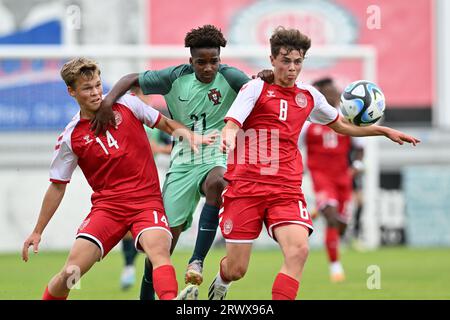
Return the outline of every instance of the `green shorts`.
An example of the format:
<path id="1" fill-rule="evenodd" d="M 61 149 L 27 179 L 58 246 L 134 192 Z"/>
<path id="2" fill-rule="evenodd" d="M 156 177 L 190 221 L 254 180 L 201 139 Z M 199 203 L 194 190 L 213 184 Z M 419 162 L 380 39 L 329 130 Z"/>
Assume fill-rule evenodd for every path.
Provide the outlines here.
<path id="1" fill-rule="evenodd" d="M 187 230 L 192 225 L 193 215 L 200 199 L 203 194 L 201 190 L 202 185 L 208 174 L 213 168 L 221 166 L 226 168 L 225 164 L 212 163 L 214 164 L 209 164 L 199 165 L 186 172 L 172 172 L 167 174 L 163 187 L 163 198 L 165 211 L 169 222 L 169 227 L 176 227 L 182 225 L 186 222 L 183 231 Z"/>

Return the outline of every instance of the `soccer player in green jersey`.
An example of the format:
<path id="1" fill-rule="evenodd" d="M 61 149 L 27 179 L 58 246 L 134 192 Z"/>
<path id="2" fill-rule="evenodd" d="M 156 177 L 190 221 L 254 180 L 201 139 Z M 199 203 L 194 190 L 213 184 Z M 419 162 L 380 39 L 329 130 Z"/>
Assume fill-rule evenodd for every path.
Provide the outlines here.
<path id="1" fill-rule="evenodd" d="M 189 47 L 191 55 L 189 63 L 158 70 L 126 75 L 116 84 L 105 98 L 101 109 L 93 123 L 93 128 L 99 133 L 103 125 L 113 119 L 109 111 L 113 102 L 133 86 L 140 86 L 144 94 L 163 94 L 171 117 L 189 127 L 192 131 L 204 134 L 214 131 L 220 131 L 224 126 L 224 117 L 242 86 L 250 80 L 244 73 L 237 69 L 220 63 L 220 47 L 225 47 L 226 41 L 221 31 L 212 25 L 205 25 L 187 33 L 185 40 L 185 47 Z M 199 153 L 193 154 L 182 141 L 175 141 L 171 157 L 171 164 L 163 188 L 163 196 L 164 204 L 173 236 L 171 251 L 172 252 L 181 233 L 191 226 L 194 212 L 201 196 L 205 196 L 206 200 L 198 224 L 198 233 L 194 250 L 186 271 L 185 282 L 200 285 L 202 281 L 203 262 L 214 240 L 218 224 L 218 214 L 221 203 L 221 194 L 227 183 L 223 178 L 226 167 L 226 157 L 218 150 L 218 142 L 207 147 L 202 146 Z M 141 300 L 154 298 L 152 284 L 152 268 L 147 258 L 141 290 Z"/>

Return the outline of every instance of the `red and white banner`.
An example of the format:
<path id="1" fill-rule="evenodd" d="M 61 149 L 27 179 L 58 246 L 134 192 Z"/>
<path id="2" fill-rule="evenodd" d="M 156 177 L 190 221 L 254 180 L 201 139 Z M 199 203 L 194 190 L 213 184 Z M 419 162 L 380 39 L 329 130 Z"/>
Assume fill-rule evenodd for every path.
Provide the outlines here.
<path id="1" fill-rule="evenodd" d="M 153 0 L 149 6 L 149 44 L 178 44 L 184 47 L 184 38 L 187 31 L 205 24 L 213 24 L 222 29 L 229 45 L 268 45 L 268 40 L 274 28 L 279 25 L 297 28 L 312 38 L 312 46 L 348 44 L 362 44 L 373 45 L 377 50 L 377 83 L 384 91 L 389 107 L 430 107 L 433 102 L 433 0 L 300 0 L 296 1 L 292 0 L 196 0 L 188 1 L 182 0 L 160 1 Z M 334 76 L 342 86 L 362 77 L 361 62 L 337 60 L 324 62 L 307 59 L 300 77 L 307 82 L 324 75 Z M 222 62 L 235 66 L 251 74 L 263 68 L 270 68 L 268 56 L 265 62 L 224 60 Z M 161 68 L 170 65 L 171 61 L 152 63 L 151 68 Z"/>

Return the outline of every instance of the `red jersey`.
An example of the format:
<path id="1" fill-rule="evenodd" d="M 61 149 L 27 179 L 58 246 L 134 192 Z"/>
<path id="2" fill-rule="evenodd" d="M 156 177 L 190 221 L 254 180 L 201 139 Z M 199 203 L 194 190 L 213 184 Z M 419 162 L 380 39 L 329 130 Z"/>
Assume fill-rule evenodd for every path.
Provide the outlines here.
<path id="1" fill-rule="evenodd" d="M 328 104 L 324 96 L 312 86 L 299 83 L 289 89 L 273 84 L 268 84 L 259 79 L 255 79 L 244 85 L 227 114 L 224 121 L 233 121 L 243 129 L 243 133 L 238 134 L 236 146 L 233 152 L 229 154 L 227 169 L 225 176 L 226 180 L 244 180 L 299 188 L 301 184 L 303 168 L 301 155 L 298 146 L 298 139 L 302 126 L 307 119 L 322 124 L 330 124 L 338 118 L 338 111 Z"/>
<path id="2" fill-rule="evenodd" d="M 112 108 L 116 119 L 117 129 L 109 127 L 105 134 L 97 138 L 90 129 L 90 122 L 86 119 L 80 119 L 79 113 L 72 119 L 58 139 L 50 169 L 50 181 L 58 183 L 68 183 L 77 165 L 81 168 L 89 184 L 93 188 L 92 203 L 96 205 L 111 201 L 127 201 L 128 203 L 137 202 L 141 203 L 150 199 L 161 198 L 159 179 L 148 139 L 142 123 L 152 127 L 157 124 L 161 116 L 158 111 L 145 104 L 136 97 L 129 95 L 123 95 Z"/>
<path id="3" fill-rule="evenodd" d="M 329 127 L 317 124 L 309 124 L 305 129 L 305 143 L 307 150 L 307 165 L 310 171 L 319 170 L 325 174 L 335 175 L 346 174 L 348 173 L 349 163 L 349 154 L 351 150 L 352 143 L 351 136 L 343 135 L 337 133 Z"/>

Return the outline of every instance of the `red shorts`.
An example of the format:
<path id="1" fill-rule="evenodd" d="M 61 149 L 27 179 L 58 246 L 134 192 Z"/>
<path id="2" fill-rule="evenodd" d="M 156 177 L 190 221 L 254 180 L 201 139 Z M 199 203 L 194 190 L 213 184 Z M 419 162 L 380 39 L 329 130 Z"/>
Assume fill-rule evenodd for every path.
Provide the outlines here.
<path id="1" fill-rule="evenodd" d="M 350 174 L 343 174 L 339 176 L 332 176 L 319 171 L 311 171 L 311 176 L 313 183 L 316 201 L 317 210 L 321 210 L 328 205 L 337 207 L 339 216 L 338 219 L 344 223 L 348 223 L 351 217 L 350 206 L 352 195 L 352 182 Z"/>
<path id="2" fill-rule="evenodd" d="M 170 230 L 162 203 L 162 200 L 152 200 L 141 204 L 131 203 L 130 204 L 118 203 L 103 205 L 93 206 L 89 214 L 82 223 L 77 232 L 76 238 L 86 238 L 94 242 L 100 247 L 103 258 L 118 244 L 128 231 L 131 231 L 135 244 L 137 250 L 143 251 L 138 241 L 141 234 L 145 231 L 151 229 L 161 229 L 165 230 L 172 236 Z"/>
<path id="3" fill-rule="evenodd" d="M 298 224 L 307 228 L 311 235 L 313 228 L 312 221 L 306 207 L 306 203 L 300 188 L 296 190 L 291 189 L 281 186 L 242 181 L 232 181 L 225 189 L 222 195 L 222 206 L 219 215 L 220 227 L 224 238 L 230 242 L 250 242 L 259 237 L 264 222 L 269 235 L 276 240 L 273 233 L 275 227 L 287 224 Z"/>

